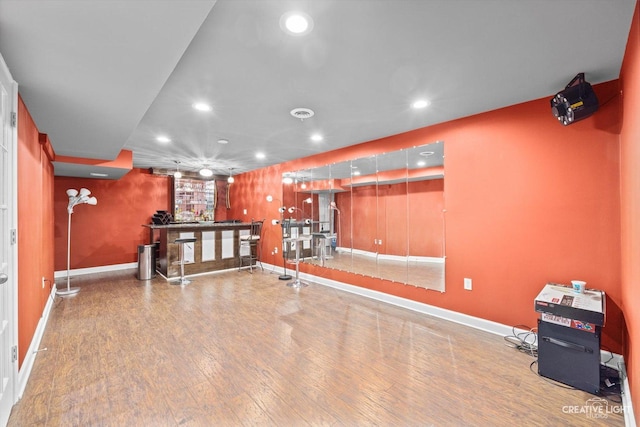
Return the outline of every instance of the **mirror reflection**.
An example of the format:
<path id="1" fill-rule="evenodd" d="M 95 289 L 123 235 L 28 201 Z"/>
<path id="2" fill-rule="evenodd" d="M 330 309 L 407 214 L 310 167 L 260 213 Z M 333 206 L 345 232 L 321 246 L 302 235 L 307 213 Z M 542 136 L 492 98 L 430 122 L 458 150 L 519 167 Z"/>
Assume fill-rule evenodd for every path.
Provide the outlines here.
<path id="1" fill-rule="evenodd" d="M 283 177 L 283 199 L 288 207 L 283 221 L 283 231 L 291 235 L 306 234 L 312 235 L 312 239 L 305 241 L 301 253 L 304 261 L 331 268 L 435 290 L 444 291 L 444 168 L 443 141 L 305 170 L 286 172 Z"/>

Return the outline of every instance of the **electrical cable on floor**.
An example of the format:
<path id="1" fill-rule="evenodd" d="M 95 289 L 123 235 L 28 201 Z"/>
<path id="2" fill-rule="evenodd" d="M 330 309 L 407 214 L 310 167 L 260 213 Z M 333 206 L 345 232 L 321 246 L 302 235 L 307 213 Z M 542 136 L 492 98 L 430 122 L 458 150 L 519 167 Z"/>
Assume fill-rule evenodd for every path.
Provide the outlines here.
<path id="1" fill-rule="evenodd" d="M 521 352 L 528 354 L 533 357 L 537 357 L 538 348 L 537 343 L 537 328 L 530 328 L 525 325 L 516 325 L 512 327 L 513 334 L 504 337 L 505 345 L 516 349 Z M 517 332 L 516 328 L 525 330 L 525 332 Z"/>
<path id="2" fill-rule="evenodd" d="M 530 365 L 529 367 L 531 371 L 532 372 L 536 374 L 536 375 L 549 383 L 561 388 L 572 390 L 578 390 L 574 387 L 565 385 L 561 383 L 554 381 L 539 374 L 539 372 L 533 370 L 533 365 L 537 364 L 539 362 L 535 359 Z"/>

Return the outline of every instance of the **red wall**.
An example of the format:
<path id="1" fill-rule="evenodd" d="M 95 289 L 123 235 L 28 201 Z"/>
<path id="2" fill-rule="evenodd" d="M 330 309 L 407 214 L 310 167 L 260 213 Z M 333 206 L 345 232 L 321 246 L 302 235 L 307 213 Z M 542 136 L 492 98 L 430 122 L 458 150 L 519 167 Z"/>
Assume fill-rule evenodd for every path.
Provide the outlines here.
<path id="1" fill-rule="evenodd" d="M 620 77 L 623 96 L 623 110 L 620 153 L 621 161 L 621 230 L 622 242 L 621 305 L 625 315 L 627 329 L 625 359 L 628 371 L 636 417 L 636 422 L 640 422 L 640 350 L 640 181 L 640 11 L 640 7 L 637 3 Z"/>
<path id="2" fill-rule="evenodd" d="M 47 155 L 50 150 L 50 145 L 45 135 L 40 134 L 21 97 L 18 99 L 18 146 L 17 150 L 18 206 L 19 217 L 18 222 L 18 344 L 19 364 L 22 364 L 41 317 L 53 284 L 53 221 L 51 213 L 53 204 L 52 188 L 53 176 L 53 167 Z M 44 277 L 46 281 L 43 289 L 42 282 Z"/>
<path id="3" fill-rule="evenodd" d="M 55 177 L 54 185 L 55 205 L 55 271 L 67 271 L 67 234 L 68 222 L 66 189 L 87 187 L 99 202 L 96 206 L 83 204 L 75 207 L 72 216 L 70 269 L 75 269 L 137 262 L 137 246 L 149 243 L 150 236 L 149 229 L 141 225 L 151 223 L 151 218 L 157 210 L 172 210 L 172 177 L 152 174 L 146 169 L 133 169 L 118 180 L 86 179 L 67 177 Z M 225 202 L 227 190 L 226 180 L 216 181 L 218 201 L 215 211 L 215 220 L 227 220 L 227 210 Z"/>
<path id="4" fill-rule="evenodd" d="M 67 270 L 67 239 L 68 217 L 67 210 L 68 200 L 66 189 L 87 187 L 98 200 L 97 206 L 85 204 L 77 205 L 72 215 L 71 238 L 71 256 L 70 269 L 74 269 L 137 262 L 137 245 L 149 243 L 149 230 L 141 225 L 150 223 L 155 210 L 171 210 L 171 180 L 168 176 L 154 175 L 143 169 L 134 169 L 118 180 L 88 179 L 65 177 L 55 177 L 54 184 L 55 248 L 55 271 Z M 57 287 L 63 286 L 60 282 Z"/>
<path id="5" fill-rule="evenodd" d="M 603 346 L 617 352 L 622 350 L 622 323 L 620 281 L 620 222 L 618 134 L 620 106 L 618 81 L 614 81 L 594 87 L 603 106 L 594 116 L 564 128 L 553 118 L 546 98 L 290 162 L 238 176 L 231 192 L 236 217 L 242 218 L 241 209 L 248 209 L 248 217 L 267 214 L 267 218 L 278 218 L 277 203 L 266 204 L 263 194 L 281 195 L 281 172 L 304 169 L 440 140 L 445 140 L 445 183 L 444 190 L 446 246 L 446 292 L 441 293 L 307 265 L 303 266 L 304 271 L 510 325 L 524 324 L 534 327 L 538 316 L 533 309 L 533 300 L 547 281 L 566 283 L 575 278 L 586 280 L 592 287 L 604 290 L 608 296 L 607 324 L 604 329 Z M 272 227 L 264 240 L 268 248 L 278 246 L 280 237 L 278 227 Z M 473 278 L 474 291 L 463 290 L 464 277 Z M 265 250 L 267 261 L 282 262 Z"/>

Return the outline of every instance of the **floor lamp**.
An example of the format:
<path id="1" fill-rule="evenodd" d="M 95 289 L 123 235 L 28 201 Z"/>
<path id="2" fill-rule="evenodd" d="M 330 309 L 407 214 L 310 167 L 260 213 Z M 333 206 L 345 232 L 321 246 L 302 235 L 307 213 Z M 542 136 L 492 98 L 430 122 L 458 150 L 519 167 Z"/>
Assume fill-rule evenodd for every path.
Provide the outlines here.
<path id="1" fill-rule="evenodd" d="M 97 198 L 88 196 L 92 193 L 87 188 L 81 188 L 79 192 L 74 189 L 68 189 L 66 192 L 69 198 L 69 201 L 67 209 L 68 215 L 68 228 L 67 251 L 67 290 L 60 290 L 56 291 L 56 295 L 63 296 L 68 296 L 77 294 L 81 289 L 77 287 L 73 288 L 70 287 L 70 254 L 71 232 L 71 218 L 75 205 L 82 204 L 97 205 Z"/>

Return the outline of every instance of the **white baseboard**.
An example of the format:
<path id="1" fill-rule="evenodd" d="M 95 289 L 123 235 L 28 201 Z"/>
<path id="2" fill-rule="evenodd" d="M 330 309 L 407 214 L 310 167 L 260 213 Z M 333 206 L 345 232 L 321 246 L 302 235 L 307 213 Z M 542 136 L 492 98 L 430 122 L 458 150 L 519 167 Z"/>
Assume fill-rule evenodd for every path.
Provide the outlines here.
<path id="1" fill-rule="evenodd" d="M 18 373 L 18 391 L 17 400 L 21 400 L 35 361 L 35 359 L 40 349 L 39 348 L 54 301 L 56 293 L 56 285 L 52 286 L 51 292 L 44 309 L 41 317 L 38 322 L 34 335 L 26 354 L 21 368 Z"/>
<path id="2" fill-rule="evenodd" d="M 601 351 L 601 359 L 606 366 L 616 369 L 619 373 L 621 381 L 621 398 L 624 411 L 625 426 L 630 427 L 636 427 L 635 418 L 632 403 L 631 394 L 624 359 L 621 355 L 607 351 Z"/>
<path id="3" fill-rule="evenodd" d="M 132 263 L 120 264 L 87 268 L 75 269 L 70 270 L 69 274 L 71 277 L 81 275 L 104 272 L 116 271 L 130 269 L 136 269 L 138 266 L 137 261 Z M 54 272 L 54 278 L 67 278 L 67 271 L 65 270 Z"/>

